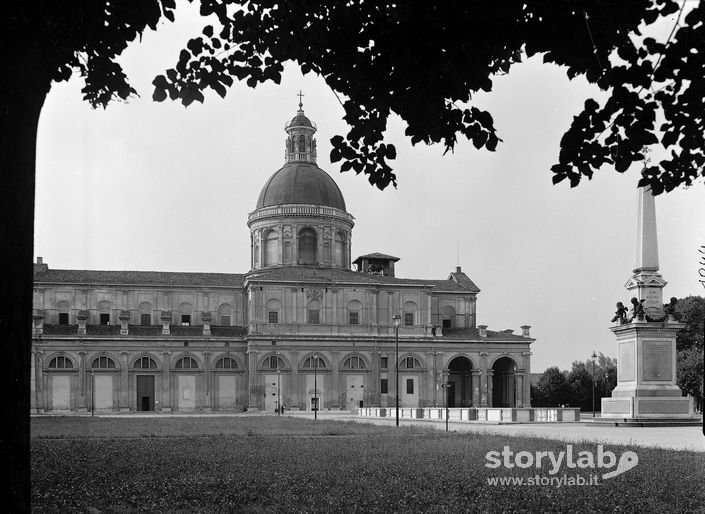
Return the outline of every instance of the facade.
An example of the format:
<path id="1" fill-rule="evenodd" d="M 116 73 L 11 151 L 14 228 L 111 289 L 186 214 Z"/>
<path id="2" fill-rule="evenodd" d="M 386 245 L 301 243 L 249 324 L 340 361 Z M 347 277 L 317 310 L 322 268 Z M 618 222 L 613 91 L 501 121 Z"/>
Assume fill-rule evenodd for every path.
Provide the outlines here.
<path id="1" fill-rule="evenodd" d="M 282 404 L 291 409 L 357 409 L 361 407 L 394 405 L 397 388 L 395 365 L 398 344 L 398 388 L 401 407 L 488 407 L 530 407 L 530 326 L 521 326 L 521 336 L 511 330 L 491 331 L 476 322 L 478 288 L 459 267 L 441 280 L 407 279 L 394 276 L 397 257 L 375 252 L 352 260 L 351 245 L 354 220 L 335 181 L 316 165 L 316 128 L 299 106 L 298 114 L 286 126 L 285 165 L 267 180 L 247 221 L 250 230 L 251 270 L 243 274 L 70 270 L 51 269 L 40 257 L 35 265 L 32 364 L 32 408 L 34 412 L 106 412 L 125 411 L 190 412 L 259 410 L 272 411 Z"/>

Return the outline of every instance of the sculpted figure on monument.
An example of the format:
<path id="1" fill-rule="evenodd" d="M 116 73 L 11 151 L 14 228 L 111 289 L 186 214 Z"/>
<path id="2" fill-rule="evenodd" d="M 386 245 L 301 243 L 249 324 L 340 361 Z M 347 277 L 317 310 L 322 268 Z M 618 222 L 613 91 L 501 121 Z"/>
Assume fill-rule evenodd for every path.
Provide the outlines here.
<path id="1" fill-rule="evenodd" d="M 664 310 L 666 314 L 669 319 L 676 319 L 676 306 L 678 301 L 676 297 L 671 297 L 669 304 L 667 304 L 664 308 Z"/>
<path id="2" fill-rule="evenodd" d="M 627 323 L 627 318 L 628 308 L 624 306 L 622 302 L 617 302 L 616 305 L 617 309 L 614 316 L 611 320 L 611 322 L 617 321 L 621 324 Z"/>
<path id="3" fill-rule="evenodd" d="M 631 321 L 638 320 L 644 320 L 644 311 L 643 304 L 644 300 L 638 300 L 634 296 L 631 300 L 632 306 L 632 314 Z"/>

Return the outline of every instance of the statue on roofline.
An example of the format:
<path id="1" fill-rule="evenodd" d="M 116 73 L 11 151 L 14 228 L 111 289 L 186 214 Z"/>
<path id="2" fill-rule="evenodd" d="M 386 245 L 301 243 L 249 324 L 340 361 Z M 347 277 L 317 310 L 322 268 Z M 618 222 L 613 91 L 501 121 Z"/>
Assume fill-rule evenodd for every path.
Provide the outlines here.
<path id="1" fill-rule="evenodd" d="M 611 322 L 617 322 L 621 325 L 627 323 L 627 318 L 628 308 L 624 306 L 622 302 L 617 302 L 616 305 L 617 309 L 614 316 L 611 320 Z"/>
<path id="2" fill-rule="evenodd" d="M 644 311 L 643 302 L 646 300 L 639 300 L 635 297 L 631 298 L 632 308 L 632 314 L 631 321 L 637 320 L 642 321 L 645 319 L 645 315 Z"/>

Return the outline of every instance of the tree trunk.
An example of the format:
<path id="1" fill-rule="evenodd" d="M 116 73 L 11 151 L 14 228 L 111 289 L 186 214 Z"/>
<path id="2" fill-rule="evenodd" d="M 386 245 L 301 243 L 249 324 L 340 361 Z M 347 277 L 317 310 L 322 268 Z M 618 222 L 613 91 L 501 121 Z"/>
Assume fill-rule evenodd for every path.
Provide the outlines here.
<path id="1" fill-rule="evenodd" d="M 4 61 L 3 76 L 0 80 L 0 156 L 0 263 L 3 275 L 0 281 L 0 348 L 3 370 L 0 374 L 0 388 L 5 398 L 0 439 L 0 459 L 2 471 L 2 497 L 0 503 L 7 512 L 30 512 L 30 461 L 29 457 L 30 365 L 33 280 L 33 242 L 36 140 L 39 115 L 51 82 L 48 78 L 42 78 L 39 65 L 32 70 L 32 61 L 26 54 Z"/>

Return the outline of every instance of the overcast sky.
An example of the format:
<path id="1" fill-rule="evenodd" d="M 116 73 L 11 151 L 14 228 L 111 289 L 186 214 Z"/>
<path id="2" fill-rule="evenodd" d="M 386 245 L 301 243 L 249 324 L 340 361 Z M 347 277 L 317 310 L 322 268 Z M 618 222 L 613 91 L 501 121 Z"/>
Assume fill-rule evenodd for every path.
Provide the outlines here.
<path id="1" fill-rule="evenodd" d="M 80 79 L 54 85 L 42 111 L 38 140 L 35 251 L 52 268 L 71 269 L 189 271 L 246 273 L 249 269 L 249 236 L 246 221 L 267 178 L 284 164 L 284 124 L 296 114 L 299 88 L 304 92 L 304 111 L 318 126 L 318 164 L 336 180 L 356 221 L 352 241 L 352 257 L 377 251 L 398 256 L 397 277 L 444 279 L 458 264 L 479 287 L 478 322 L 497 330 L 531 325 L 534 338 L 532 371 L 538 372 L 553 364 L 568 370 L 572 361 L 586 359 L 593 350 L 616 357 L 616 340 L 608 329 L 616 301 L 629 300 L 624 285 L 632 273 L 636 232 L 636 166 L 623 176 L 608 168 L 575 189 L 552 185 L 550 167 L 557 159 L 560 138 L 587 97 L 600 94 L 581 80 L 569 81 L 558 67 L 542 65 L 540 57 L 512 68 L 509 75 L 496 78 L 493 93 L 476 96 L 474 105 L 491 110 L 502 141 L 496 152 L 476 151 L 470 142 L 461 141 L 454 153 L 443 156 L 443 147 L 412 146 L 404 136 L 405 124 L 396 116 L 389 121 L 387 141 L 396 144 L 398 157 L 392 164 L 398 175 L 399 189 L 376 190 L 361 176 L 343 173 L 329 161 L 330 137 L 346 133 L 342 109 L 334 93 L 315 75 L 302 76 L 295 66 L 288 66 L 281 85 L 266 84 L 254 90 L 236 82 L 225 99 L 208 92 L 205 103 L 185 108 L 175 102 L 153 103 L 151 80 L 177 61 L 178 52 L 203 22 L 191 7 L 181 7 L 175 24 L 167 23 L 128 49 L 122 60 L 126 73 L 141 96 L 126 103 L 114 103 L 105 110 L 94 110 L 82 100 Z M 656 199 L 661 272 L 667 282 L 663 298 L 704 295 L 698 274 L 699 247 L 705 244 L 705 206 L 702 183 Z"/>

